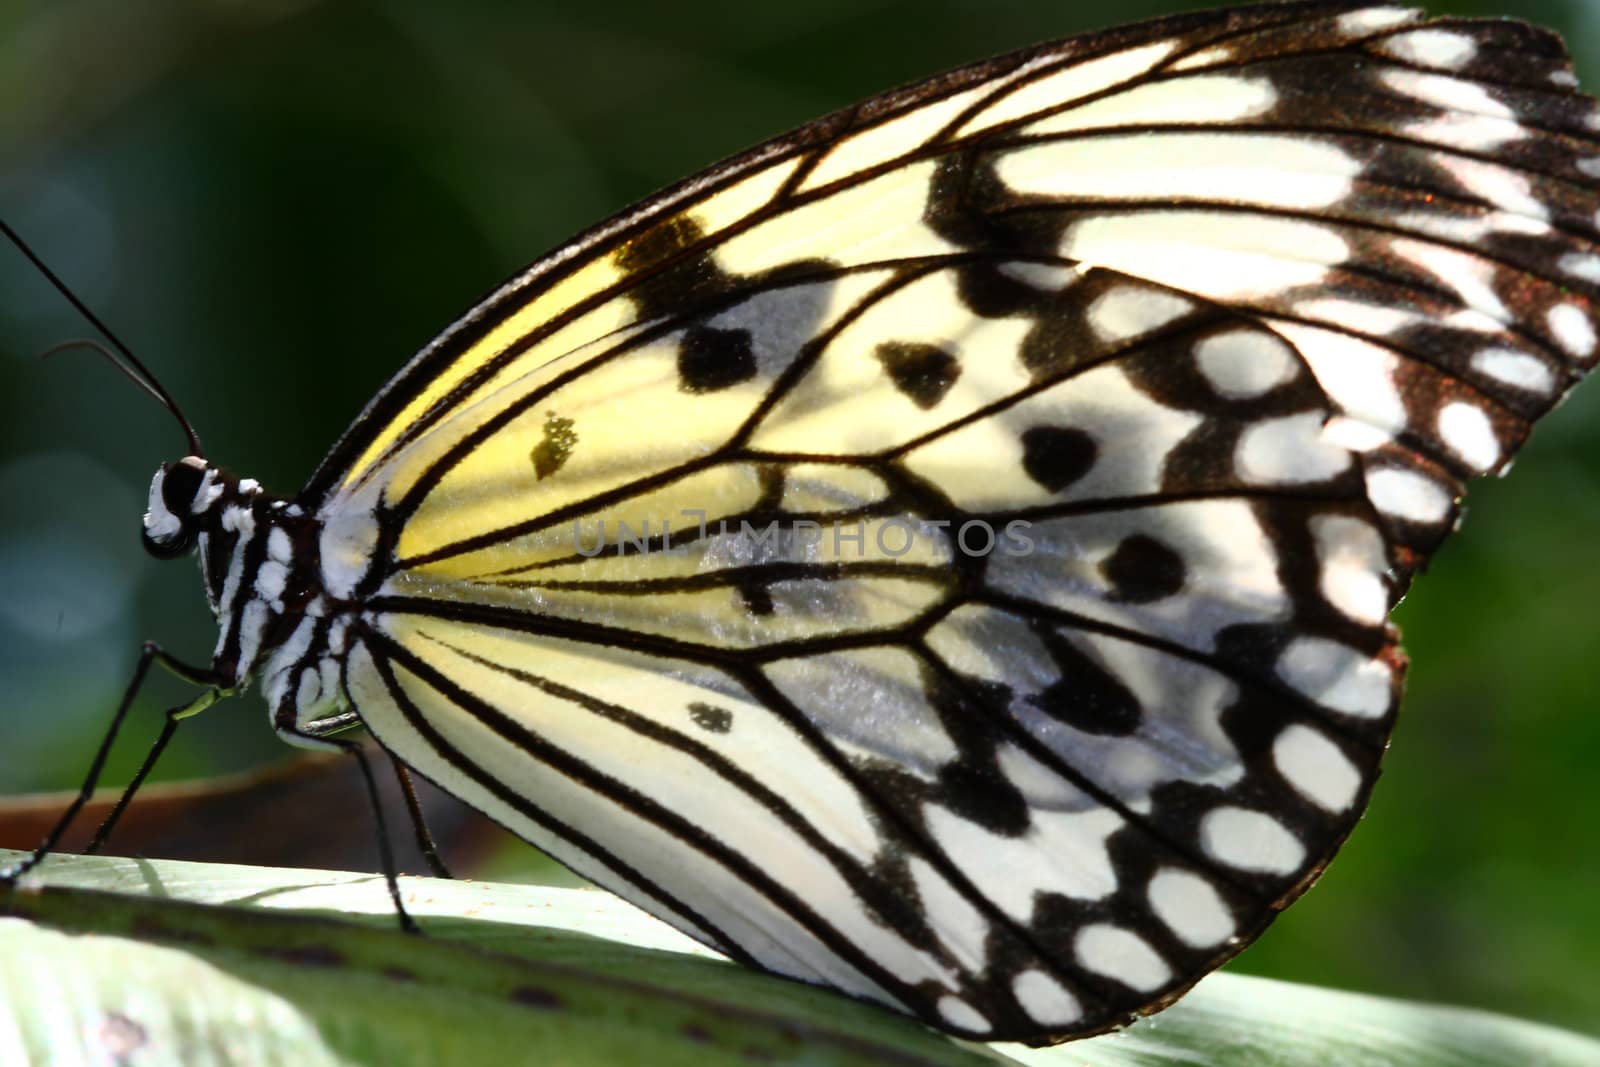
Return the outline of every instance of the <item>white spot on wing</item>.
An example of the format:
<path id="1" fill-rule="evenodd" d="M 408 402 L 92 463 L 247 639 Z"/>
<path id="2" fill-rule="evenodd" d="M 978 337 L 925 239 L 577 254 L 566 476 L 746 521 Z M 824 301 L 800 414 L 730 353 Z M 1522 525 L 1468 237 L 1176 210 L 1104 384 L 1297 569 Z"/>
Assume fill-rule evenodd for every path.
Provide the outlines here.
<path id="1" fill-rule="evenodd" d="M 1400 7 L 1374 7 L 1355 11 L 1340 16 L 1336 24 L 1341 33 L 1356 36 L 1373 33 L 1398 25 L 1419 20 L 1423 14 L 1419 11 Z"/>
<path id="2" fill-rule="evenodd" d="M 985 1033 L 991 1029 L 989 1021 L 972 1006 L 957 996 L 951 994 L 940 998 L 937 1008 L 942 1018 L 954 1028 L 962 1031 L 979 1034 Z"/>
<path id="3" fill-rule="evenodd" d="M 1394 253 L 1410 260 L 1431 273 L 1455 291 L 1466 305 L 1504 323 L 1512 317 L 1491 285 L 1492 277 L 1481 259 L 1443 246 L 1406 239 L 1396 239 L 1390 246 Z"/>
<path id="4" fill-rule="evenodd" d="M 1572 304 L 1561 304 L 1551 308 L 1547 314 L 1547 323 L 1557 342 L 1570 354 L 1580 357 L 1587 357 L 1595 351 L 1597 340 L 1594 326 L 1582 309 Z"/>
<path id="5" fill-rule="evenodd" d="M 1188 871 L 1168 867 L 1160 870 L 1153 876 L 1147 888 L 1147 895 L 1153 911 L 1182 941 L 1196 948 L 1208 948 L 1219 944 L 1235 933 L 1236 924 L 1223 900 L 1208 881 Z"/>
<path id="6" fill-rule="evenodd" d="M 1216 393 L 1231 399 L 1249 399 L 1265 394 L 1293 377 L 1296 366 L 1293 354 L 1281 340 L 1259 330 L 1236 329 L 1206 337 L 1195 346 L 1194 352 L 1198 368 Z"/>
<path id="7" fill-rule="evenodd" d="M 1345 240 L 1326 224 L 1267 216 L 1244 216 L 1234 213 L 1179 209 L 1142 212 L 1107 212 L 1072 223 L 1062 237 L 1062 255 L 1216 299 L 1278 293 L 1289 288 L 1321 282 L 1328 276 L 1328 267 L 1344 262 L 1351 252 Z"/>
<path id="8" fill-rule="evenodd" d="M 1297 484 L 1327 480 L 1346 470 L 1350 463 L 1350 454 L 1343 448 L 1326 440 L 1321 432 L 1325 418 L 1322 412 L 1314 411 L 1258 421 L 1250 425 L 1240 437 L 1235 454 L 1235 465 L 1241 479 L 1250 484 Z"/>
<path id="9" fill-rule="evenodd" d="M 1534 194 L 1528 177 L 1499 164 L 1450 154 L 1438 154 L 1433 157 L 1435 164 L 1447 171 L 1466 190 L 1501 210 L 1522 215 L 1541 222 L 1549 222 L 1549 208 Z"/>
<path id="10" fill-rule="evenodd" d="M 1142 287 L 1120 286 L 1104 292 L 1089 308 L 1088 319 L 1091 326 L 1103 340 L 1117 341 L 1156 330 L 1187 314 L 1193 307 L 1191 302 L 1176 295 Z"/>
<path id="11" fill-rule="evenodd" d="M 1047 1027 L 1066 1026 L 1081 1017 L 1081 1007 L 1076 997 L 1052 976 L 1038 969 L 1027 969 L 1016 974 L 1012 981 L 1012 991 L 1022 1009 L 1036 1022 Z"/>
<path id="12" fill-rule="evenodd" d="M 1141 992 L 1150 992 L 1159 988 L 1172 978 L 1171 968 L 1145 940 L 1129 930 L 1107 923 L 1096 923 L 1082 927 L 1074 940 L 1074 956 L 1085 969 L 1112 979 Z"/>
<path id="13" fill-rule="evenodd" d="M 1392 699 L 1392 673 L 1385 664 L 1349 646 L 1322 637 L 1300 637 L 1291 642 L 1280 656 L 1276 668 L 1277 675 L 1293 689 L 1325 707 L 1361 718 L 1378 718 L 1388 710 Z"/>
<path id="14" fill-rule="evenodd" d="M 1501 449 L 1488 416 L 1479 408 L 1471 404 L 1457 401 L 1444 406 L 1438 414 L 1438 427 L 1442 440 L 1460 457 L 1478 471 L 1488 470 L 1500 459 Z"/>
<path id="15" fill-rule="evenodd" d="M 1283 207 L 1310 208 L 1326 206 L 1347 196 L 1361 164 L 1336 145 L 1295 137 L 1257 133 L 1185 132 L 1164 134 L 1117 134 L 1037 144 L 999 154 L 995 173 L 1009 187 L 1025 194 L 1074 199 L 1216 200 Z"/>
<path id="16" fill-rule="evenodd" d="M 1120 816 L 1106 808 L 1092 808 L 1079 812 L 1033 810 L 1029 831 L 1020 837 L 1001 836 L 941 806 L 930 804 L 925 807 L 927 827 L 939 846 L 964 870 L 978 888 L 1006 914 L 1021 922 L 1031 921 L 1037 893 L 1050 892 L 1087 900 L 1100 900 L 1116 890 L 1118 881 L 1105 845 L 1106 838 L 1124 824 Z"/>
<path id="17" fill-rule="evenodd" d="M 1538 393 L 1548 393 L 1554 385 L 1554 378 L 1548 366 L 1537 357 L 1510 349 L 1490 348 L 1475 353 L 1472 360 L 1473 368 L 1483 374 L 1507 385 Z"/>
<path id="18" fill-rule="evenodd" d="M 1273 758 L 1278 771 L 1295 790 L 1325 810 L 1336 814 L 1348 810 L 1354 802 L 1362 784 L 1362 774 L 1335 744 L 1319 731 L 1302 724 L 1291 724 L 1280 733 L 1273 745 Z"/>
<path id="19" fill-rule="evenodd" d="M 1476 41 L 1464 34 L 1436 29 L 1420 29 L 1390 37 L 1378 45 L 1380 50 L 1396 58 L 1419 65 L 1444 69 L 1457 70 L 1469 63 L 1477 53 Z"/>
<path id="20" fill-rule="evenodd" d="M 1571 276 L 1586 281 L 1600 284 L 1600 255 L 1589 253 L 1566 253 L 1558 262 L 1559 269 Z"/>
<path id="21" fill-rule="evenodd" d="M 1472 215 L 1456 215 L 1443 211 L 1423 212 L 1417 211 L 1396 215 L 1393 222 L 1400 228 L 1461 244 L 1472 244 L 1494 233 L 1511 233 L 1529 236 L 1543 236 L 1551 231 L 1551 223 L 1523 215 L 1494 210 Z"/>
<path id="22" fill-rule="evenodd" d="M 1451 112 L 1410 123 L 1401 128 L 1400 132 L 1409 137 L 1445 147 L 1466 148 L 1487 152 L 1528 136 L 1526 128 L 1514 120 L 1495 116 L 1456 112 Z"/>
<path id="23" fill-rule="evenodd" d="M 1381 72 L 1379 78 L 1388 87 L 1401 94 L 1447 111 L 1461 111 L 1507 120 L 1514 119 L 1515 114 L 1510 107 L 1496 99 L 1481 85 L 1454 77 L 1407 70 L 1390 69 Z"/>
<path id="24" fill-rule="evenodd" d="M 1008 744 L 996 748 L 996 761 L 1004 777 L 1017 788 L 1031 808 L 1074 808 L 1082 806 L 1083 794 L 1077 788 L 1016 745 Z"/>
<path id="25" fill-rule="evenodd" d="M 1295 872 L 1305 860 L 1305 848 L 1281 823 L 1264 813 L 1226 805 L 1211 811 L 1200 821 L 1201 846 L 1216 860 L 1238 869 L 1285 875 Z"/>
<path id="26" fill-rule="evenodd" d="M 1367 301 L 1333 297 L 1314 297 L 1295 301 L 1294 311 L 1305 318 L 1328 323 L 1368 335 L 1389 335 L 1424 321 L 1425 317 L 1419 313 L 1403 307 L 1385 306 Z"/>
<path id="27" fill-rule="evenodd" d="M 1310 525 L 1320 566 L 1320 592 L 1331 605 L 1354 621 L 1367 625 L 1379 625 L 1386 614 L 1388 595 L 1382 577 L 1388 566 L 1384 544 L 1377 530 L 1363 520 L 1341 515 L 1328 515 L 1314 518 Z"/>
<path id="28" fill-rule="evenodd" d="M 998 272 L 1032 288 L 1044 291 L 1058 291 L 1082 278 L 1082 272 L 1078 267 L 1030 261 L 1004 261 L 997 268 Z"/>
<path id="29" fill-rule="evenodd" d="M 1328 419 L 1323 428 L 1323 436 L 1327 441 L 1353 452 L 1362 453 L 1371 451 L 1393 440 L 1394 436 L 1392 431 L 1359 419 L 1337 415 Z"/>
<path id="30" fill-rule="evenodd" d="M 1366 477 L 1368 494 L 1374 505 L 1386 514 L 1410 521 L 1424 523 L 1434 523 L 1442 520 L 1450 513 L 1451 496 L 1434 481 L 1414 471 L 1391 468 L 1380 468 L 1369 472 Z"/>

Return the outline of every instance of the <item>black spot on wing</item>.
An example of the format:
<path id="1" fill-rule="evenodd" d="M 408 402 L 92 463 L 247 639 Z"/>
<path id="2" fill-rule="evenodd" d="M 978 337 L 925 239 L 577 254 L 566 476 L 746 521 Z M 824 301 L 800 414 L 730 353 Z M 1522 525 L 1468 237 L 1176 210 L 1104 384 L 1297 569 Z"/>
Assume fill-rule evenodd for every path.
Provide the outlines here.
<path id="1" fill-rule="evenodd" d="M 722 329 L 706 326 L 695 326 L 686 331 L 678 351 L 679 386 L 684 392 L 695 394 L 719 392 L 755 378 L 758 369 L 749 331 L 740 329 Z"/>
<path id="2" fill-rule="evenodd" d="M 746 579 L 739 581 L 736 588 L 748 612 L 757 617 L 773 615 L 775 607 L 770 588 L 753 570 Z"/>
<path id="3" fill-rule="evenodd" d="M 962 757 L 960 761 L 949 763 L 940 769 L 936 797 L 954 813 L 990 830 L 1010 836 L 1019 836 L 1027 832 L 1030 825 L 1026 800 L 991 760 Z"/>
<path id="4" fill-rule="evenodd" d="M 992 724 L 1010 697 L 1006 687 L 979 682 L 962 691 L 939 677 L 931 668 L 925 668 L 921 676 L 925 697 L 956 746 L 960 756 L 940 767 L 933 799 L 957 814 L 1001 835 L 1018 836 L 1028 831 L 1030 824 L 1027 800 L 999 766 L 996 754 L 1001 737 Z"/>
<path id="5" fill-rule="evenodd" d="M 637 276 L 626 294 L 638 309 L 639 317 L 646 320 L 670 316 L 734 288 L 734 280 L 720 269 L 705 247 L 706 235 L 698 222 L 689 216 L 679 215 L 662 220 L 621 245 L 613 254 L 613 262 L 624 274 Z"/>
<path id="6" fill-rule="evenodd" d="M 695 702 L 688 705 L 691 720 L 697 726 L 711 733 L 724 734 L 730 732 L 733 721 L 733 713 L 727 709 L 714 706 L 700 702 Z"/>
<path id="7" fill-rule="evenodd" d="M 922 410 L 930 410 L 939 404 L 960 376 L 961 368 L 957 358 L 936 345 L 901 342 L 885 342 L 878 345 L 875 354 L 898 391 Z"/>
<path id="8" fill-rule="evenodd" d="M 1039 636 L 1059 671 L 1058 680 L 1027 698 L 1029 703 L 1072 728 L 1095 735 L 1125 736 L 1136 731 L 1143 719 L 1142 705 L 1133 692 L 1109 670 L 1070 641 L 1051 630 L 1040 628 Z"/>
<path id="9" fill-rule="evenodd" d="M 1083 430 L 1069 427 L 1037 426 L 1024 431 L 1021 436 L 1024 471 L 1039 485 L 1052 492 L 1059 492 L 1083 477 L 1094 464 L 1098 450 L 1093 439 Z"/>
<path id="10" fill-rule="evenodd" d="M 1138 603 L 1146 603 L 1172 596 L 1183 587 L 1186 569 L 1182 558 L 1175 550 L 1158 540 L 1145 534 L 1134 534 L 1124 539 L 1100 565 L 1101 574 L 1111 586 L 1111 597 L 1115 600 Z"/>
<path id="11" fill-rule="evenodd" d="M 573 420 L 557 416 L 554 412 L 550 412 L 544 424 L 542 438 L 530 453 L 530 459 L 534 466 L 536 477 L 541 480 L 557 471 L 567 462 L 578 439 Z"/>

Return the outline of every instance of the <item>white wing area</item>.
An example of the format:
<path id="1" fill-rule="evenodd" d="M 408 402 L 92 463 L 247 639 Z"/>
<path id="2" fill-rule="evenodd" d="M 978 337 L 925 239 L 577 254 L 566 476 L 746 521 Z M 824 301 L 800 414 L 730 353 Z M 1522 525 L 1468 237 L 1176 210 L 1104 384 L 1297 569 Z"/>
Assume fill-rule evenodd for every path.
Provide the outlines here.
<path id="1" fill-rule="evenodd" d="M 968 1037 L 1044 1039 L 1098 1031 L 1166 1003 L 1253 937 L 1318 875 L 1361 813 L 1391 726 L 1404 663 L 1385 615 L 1456 518 L 1462 480 L 1506 465 L 1530 427 L 1595 360 L 1600 274 L 1600 111 L 1574 91 L 1559 42 L 1517 22 L 1424 22 L 1399 8 L 1293 3 L 1187 17 L 1049 46 L 880 99 L 715 170 L 530 269 L 417 357 L 329 461 L 337 470 L 319 510 L 328 591 L 357 602 L 342 663 L 345 694 L 378 740 L 401 760 L 570 866 L 736 959 L 881 1002 Z"/>

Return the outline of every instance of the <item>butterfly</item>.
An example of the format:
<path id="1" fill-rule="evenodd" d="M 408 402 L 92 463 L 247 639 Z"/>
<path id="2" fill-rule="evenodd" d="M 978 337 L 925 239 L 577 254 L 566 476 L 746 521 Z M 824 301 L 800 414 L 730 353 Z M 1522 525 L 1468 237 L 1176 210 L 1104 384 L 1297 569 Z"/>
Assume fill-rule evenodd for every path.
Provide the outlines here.
<path id="1" fill-rule="evenodd" d="M 1102 1031 L 1164 1006 L 1250 941 L 1318 877 L 1364 809 L 1393 720 L 1405 663 L 1386 615 L 1456 520 L 1464 480 L 1506 467 L 1530 428 L 1596 362 L 1600 263 L 1600 109 L 1578 92 L 1560 41 L 1520 22 L 1438 19 L 1391 6 L 1312 2 L 1229 8 L 1081 36 L 967 67 L 833 114 L 727 161 L 603 223 L 514 276 L 422 350 L 375 396 L 295 497 L 280 497 L 210 461 L 185 418 L 189 453 L 157 471 L 144 520 L 145 547 L 160 557 L 196 556 L 220 634 L 209 665 L 188 666 L 150 645 L 129 691 L 160 661 L 203 687 L 184 716 L 253 684 L 291 744 L 350 748 L 345 731 L 362 726 L 395 758 L 566 864 L 739 962 L 885 1005 L 961 1037 L 1048 1042 Z"/>

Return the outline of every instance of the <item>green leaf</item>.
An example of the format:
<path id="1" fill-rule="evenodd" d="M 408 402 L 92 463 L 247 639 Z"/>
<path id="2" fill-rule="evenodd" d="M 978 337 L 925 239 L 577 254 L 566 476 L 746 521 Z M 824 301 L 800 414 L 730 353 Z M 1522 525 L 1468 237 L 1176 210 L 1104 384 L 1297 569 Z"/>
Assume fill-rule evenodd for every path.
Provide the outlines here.
<path id="1" fill-rule="evenodd" d="M 1309 1065 L 1541 1063 L 1556 1067 L 1600 1064 L 1600 1042 L 1538 1025 L 1471 1011 L 1411 1004 L 1233 975 L 1213 975 L 1172 1010 L 1115 1034 L 1042 1050 L 954 1042 L 890 1013 L 836 995 L 738 968 L 607 893 L 569 888 L 403 879 L 406 903 L 430 936 L 416 938 L 398 932 L 382 879 L 371 875 L 56 855 L 0 902 L 0 1064 L 373 1064 L 514 1063 L 694 1065 L 739 1064 L 1144 1064 Z"/>

